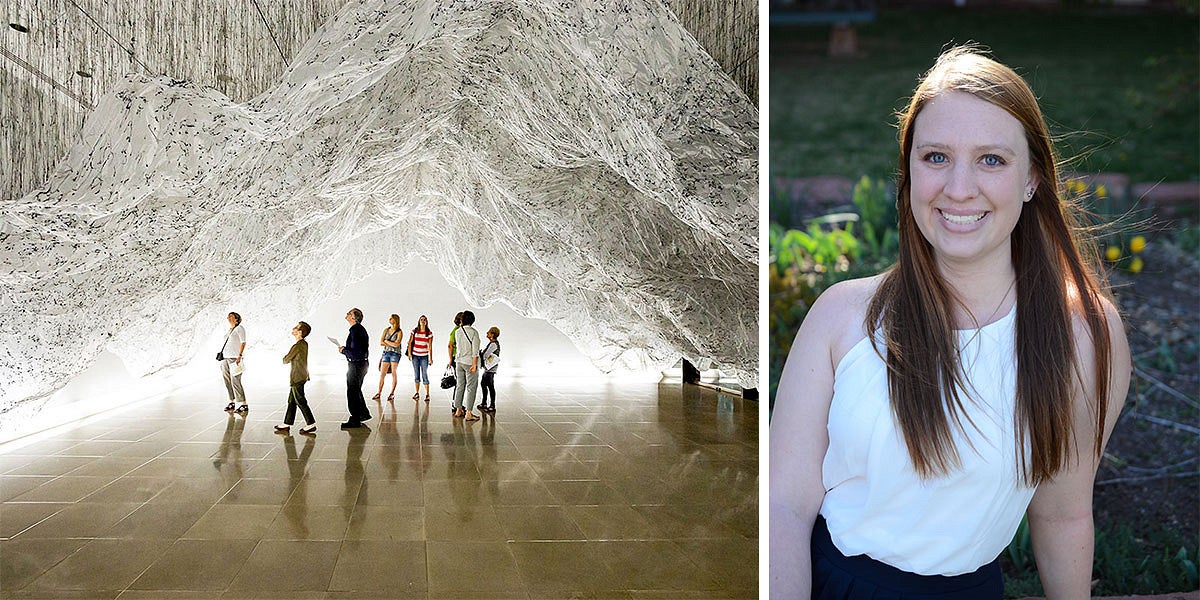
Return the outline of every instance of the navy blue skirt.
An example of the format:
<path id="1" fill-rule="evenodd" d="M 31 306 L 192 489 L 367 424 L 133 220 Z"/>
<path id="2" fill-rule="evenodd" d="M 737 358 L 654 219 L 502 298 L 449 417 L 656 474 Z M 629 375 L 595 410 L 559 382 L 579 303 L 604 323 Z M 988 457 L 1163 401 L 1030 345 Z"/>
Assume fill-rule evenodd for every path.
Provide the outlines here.
<path id="1" fill-rule="evenodd" d="M 970 573 L 953 576 L 925 576 L 904 571 L 863 555 L 845 557 L 833 543 L 824 518 L 818 515 L 814 528 L 811 542 L 812 562 L 812 600 L 1001 600 L 1003 596 L 1003 579 L 998 559 Z"/>

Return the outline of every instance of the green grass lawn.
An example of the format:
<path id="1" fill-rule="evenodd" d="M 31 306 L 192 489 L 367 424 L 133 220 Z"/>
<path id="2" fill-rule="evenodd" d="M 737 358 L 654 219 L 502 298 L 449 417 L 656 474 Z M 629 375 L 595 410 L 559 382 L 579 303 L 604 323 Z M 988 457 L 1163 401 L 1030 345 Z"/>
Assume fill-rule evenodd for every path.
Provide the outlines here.
<path id="1" fill-rule="evenodd" d="M 860 56 L 835 60 L 825 56 L 829 27 L 771 27 L 770 32 L 770 175 L 802 177 L 822 175 L 893 177 L 897 153 L 894 111 L 903 106 L 920 75 L 932 65 L 945 43 L 975 41 L 991 49 L 995 58 L 1013 67 L 1028 80 L 1038 96 L 1064 158 L 1074 158 L 1071 170 L 1083 172 L 1125 172 L 1136 182 L 1200 180 L 1200 21 L 1193 15 L 1122 15 L 1061 11 L 1030 13 L 928 9 L 883 12 L 875 22 L 858 27 Z"/>

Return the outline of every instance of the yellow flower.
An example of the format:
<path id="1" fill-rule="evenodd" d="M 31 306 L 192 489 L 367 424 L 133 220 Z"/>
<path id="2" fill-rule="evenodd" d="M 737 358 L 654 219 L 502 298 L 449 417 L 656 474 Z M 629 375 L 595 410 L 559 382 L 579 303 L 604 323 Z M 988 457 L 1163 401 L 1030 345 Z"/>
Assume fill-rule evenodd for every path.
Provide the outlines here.
<path id="1" fill-rule="evenodd" d="M 1108 195 L 1107 187 L 1101 184 L 1096 187 L 1096 193 L 1099 198 L 1106 198 Z"/>
<path id="2" fill-rule="evenodd" d="M 1144 265 L 1142 259 L 1139 257 L 1135 257 L 1130 263 L 1128 268 L 1131 273 L 1137 274 L 1142 270 Z"/>
<path id="3" fill-rule="evenodd" d="M 1115 261 L 1119 259 L 1121 255 L 1121 251 L 1119 247 L 1115 246 L 1108 246 L 1105 252 L 1105 258 L 1110 261 Z"/>
<path id="4" fill-rule="evenodd" d="M 1143 251 L 1146 245 L 1146 241 L 1144 237 L 1139 235 L 1133 238 L 1130 242 L 1130 248 L 1131 252 L 1135 253 L 1139 253 Z"/>

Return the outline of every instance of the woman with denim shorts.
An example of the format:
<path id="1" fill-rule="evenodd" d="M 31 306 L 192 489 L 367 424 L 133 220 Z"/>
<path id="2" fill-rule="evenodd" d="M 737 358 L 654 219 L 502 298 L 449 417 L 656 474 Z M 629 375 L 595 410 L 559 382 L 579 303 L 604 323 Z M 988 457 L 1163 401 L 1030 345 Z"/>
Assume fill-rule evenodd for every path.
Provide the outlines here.
<path id="1" fill-rule="evenodd" d="M 415 392 L 413 396 L 414 402 L 420 398 L 420 385 L 425 384 L 425 399 L 427 403 L 430 399 L 429 383 L 427 370 L 430 362 L 430 354 L 432 346 L 433 334 L 428 325 L 427 317 L 423 315 L 419 318 L 417 327 L 412 330 L 409 340 L 407 354 L 412 362 L 414 373 L 414 384 Z"/>
<path id="2" fill-rule="evenodd" d="M 400 317 L 393 313 L 389 318 L 389 325 L 383 332 L 381 337 L 382 355 L 380 363 L 380 377 L 378 390 L 372 399 L 380 400 L 386 376 L 389 372 L 392 376 L 392 387 L 387 400 L 393 402 L 397 378 L 396 368 L 400 359 L 399 349 L 401 345 L 402 333 L 400 326 Z"/>

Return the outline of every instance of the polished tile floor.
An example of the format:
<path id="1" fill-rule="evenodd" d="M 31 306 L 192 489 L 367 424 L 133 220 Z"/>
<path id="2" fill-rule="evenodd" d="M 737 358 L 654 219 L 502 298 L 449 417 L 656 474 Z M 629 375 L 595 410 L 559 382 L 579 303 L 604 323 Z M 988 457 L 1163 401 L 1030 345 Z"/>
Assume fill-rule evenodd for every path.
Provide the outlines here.
<path id="1" fill-rule="evenodd" d="M 500 374 L 498 412 L 472 424 L 450 418 L 447 392 L 435 389 L 432 403 L 415 402 L 404 392 L 393 402 L 367 401 L 375 418 L 363 429 L 346 432 L 337 427 L 345 412 L 344 388 L 335 377 L 311 381 L 307 391 L 320 427 L 315 437 L 274 434 L 286 401 L 286 387 L 248 391 L 252 409 L 247 417 L 227 415 L 219 378 L 207 393 L 138 404 L 25 445 L 0 450 L 0 598 L 757 598 L 758 403 L 677 384 L 507 380 Z"/>

